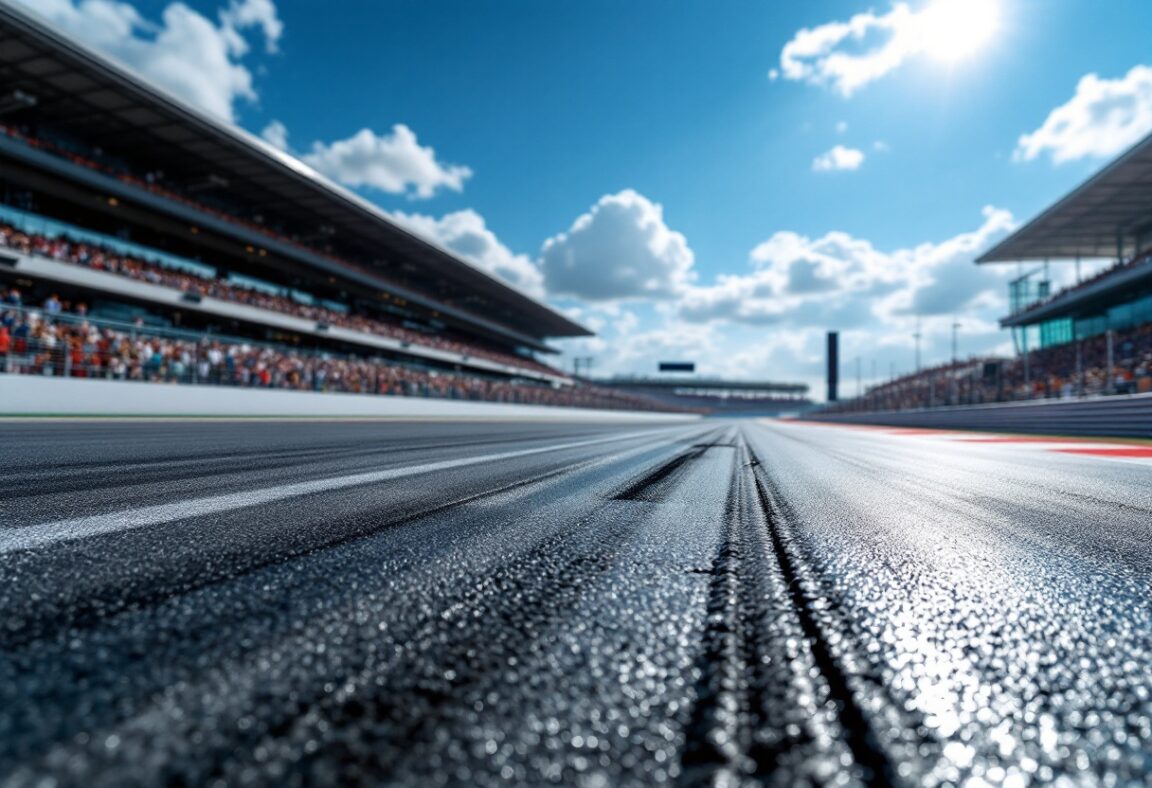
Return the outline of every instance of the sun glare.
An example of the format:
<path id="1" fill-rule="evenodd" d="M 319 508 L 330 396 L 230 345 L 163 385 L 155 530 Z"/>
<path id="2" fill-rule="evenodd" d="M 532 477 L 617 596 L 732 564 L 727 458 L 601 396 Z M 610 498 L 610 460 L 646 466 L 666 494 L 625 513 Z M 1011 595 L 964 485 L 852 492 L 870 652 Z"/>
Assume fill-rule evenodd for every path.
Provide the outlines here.
<path id="1" fill-rule="evenodd" d="M 1000 0 L 936 0 L 919 15 L 918 24 L 922 47 L 925 53 L 946 61 L 954 61 L 971 56 L 981 49 L 997 32 L 1000 22 Z"/>

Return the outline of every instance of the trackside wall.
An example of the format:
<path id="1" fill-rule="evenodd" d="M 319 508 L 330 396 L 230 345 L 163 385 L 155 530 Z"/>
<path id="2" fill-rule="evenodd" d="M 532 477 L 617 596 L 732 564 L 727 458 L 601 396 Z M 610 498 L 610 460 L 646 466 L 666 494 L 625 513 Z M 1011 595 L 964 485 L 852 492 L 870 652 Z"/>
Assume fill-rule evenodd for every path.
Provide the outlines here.
<path id="1" fill-rule="evenodd" d="M 923 428 L 945 428 L 1059 435 L 1107 436 L 1152 438 L 1152 393 L 1126 396 L 1096 397 L 1072 400 L 1049 400 L 903 411 L 843 414 L 806 414 L 803 419 L 815 421 Z"/>
<path id="2" fill-rule="evenodd" d="M 0 374 L 0 416 L 52 415 L 149 416 L 347 417 L 441 419 L 472 418 L 551 419 L 602 421 L 688 421 L 701 418 L 693 414 L 671 414 L 557 407 L 405 397 L 181 385 Z"/>

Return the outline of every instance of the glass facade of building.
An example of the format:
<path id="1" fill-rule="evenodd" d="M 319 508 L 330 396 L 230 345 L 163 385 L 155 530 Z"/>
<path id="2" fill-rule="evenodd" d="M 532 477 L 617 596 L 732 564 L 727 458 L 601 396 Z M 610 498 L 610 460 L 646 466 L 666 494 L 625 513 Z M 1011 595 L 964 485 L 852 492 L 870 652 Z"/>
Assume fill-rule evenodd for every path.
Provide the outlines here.
<path id="1" fill-rule="evenodd" d="M 1121 303 L 1106 307 L 1096 314 L 1056 318 L 1039 324 L 1039 343 L 1042 348 L 1058 345 L 1103 334 L 1110 330 L 1119 331 L 1128 331 L 1140 325 L 1152 322 L 1152 287 L 1147 287 L 1130 294 L 1130 298 Z"/>

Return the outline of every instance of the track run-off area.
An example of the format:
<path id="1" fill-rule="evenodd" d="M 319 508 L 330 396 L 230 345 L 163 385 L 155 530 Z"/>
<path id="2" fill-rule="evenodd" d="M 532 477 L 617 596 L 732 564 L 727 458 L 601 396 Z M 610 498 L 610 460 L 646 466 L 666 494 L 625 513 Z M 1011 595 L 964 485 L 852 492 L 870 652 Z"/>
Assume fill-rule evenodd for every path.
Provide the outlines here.
<path id="1" fill-rule="evenodd" d="M 890 784 L 1141 784 L 1152 770 L 1152 462 L 1143 445 L 770 422 L 710 420 L 676 425 L 458 422 L 77 421 L 0 423 L 0 785 L 294 784 L 354 781 L 409 785 Z"/>

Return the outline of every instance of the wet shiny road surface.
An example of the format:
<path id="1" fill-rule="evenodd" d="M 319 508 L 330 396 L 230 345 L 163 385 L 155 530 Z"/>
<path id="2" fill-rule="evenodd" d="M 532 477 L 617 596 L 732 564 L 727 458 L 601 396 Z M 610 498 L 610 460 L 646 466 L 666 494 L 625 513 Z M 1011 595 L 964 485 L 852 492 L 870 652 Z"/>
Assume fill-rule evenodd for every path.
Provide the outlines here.
<path id="1" fill-rule="evenodd" d="M 1046 451 L 1034 444 L 795 424 L 708 421 L 670 426 L 485 423 L 21 423 L 0 426 L 0 785 L 289 784 L 352 781 L 403 784 L 890 784 L 1145 784 L 1152 767 L 1152 464 L 1145 460 Z"/>

